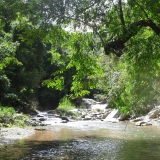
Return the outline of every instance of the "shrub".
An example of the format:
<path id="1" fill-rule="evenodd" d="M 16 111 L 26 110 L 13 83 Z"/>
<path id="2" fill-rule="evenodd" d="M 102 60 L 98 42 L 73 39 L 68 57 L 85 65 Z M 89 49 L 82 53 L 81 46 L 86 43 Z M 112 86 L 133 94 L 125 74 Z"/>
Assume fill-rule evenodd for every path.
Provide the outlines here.
<path id="1" fill-rule="evenodd" d="M 60 101 L 58 108 L 58 109 L 66 111 L 68 111 L 75 108 L 73 104 L 71 102 L 67 96 L 64 96 Z"/>
<path id="2" fill-rule="evenodd" d="M 5 106 L 5 107 L 0 105 L 0 127 L 6 126 L 10 127 L 11 126 L 25 126 L 25 119 L 23 117 L 25 116 L 21 116 L 21 118 L 19 118 L 19 117 L 14 109 L 15 108 Z"/>

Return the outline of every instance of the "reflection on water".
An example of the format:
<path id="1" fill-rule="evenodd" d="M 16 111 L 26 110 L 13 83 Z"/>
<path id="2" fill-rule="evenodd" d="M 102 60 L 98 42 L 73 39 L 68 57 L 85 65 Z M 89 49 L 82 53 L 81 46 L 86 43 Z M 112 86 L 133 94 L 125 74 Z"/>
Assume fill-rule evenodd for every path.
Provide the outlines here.
<path id="1" fill-rule="evenodd" d="M 36 134 L 26 139 L 7 147 L 1 148 L 0 155 L 0 160 L 63 160 L 160 160 L 160 129 L 155 127 L 138 127 L 129 125 L 125 131 L 125 124 L 121 123 L 115 124 L 103 122 L 80 122 L 75 124 L 70 123 L 59 126 L 58 125 L 47 127 L 47 131 L 37 131 Z"/>

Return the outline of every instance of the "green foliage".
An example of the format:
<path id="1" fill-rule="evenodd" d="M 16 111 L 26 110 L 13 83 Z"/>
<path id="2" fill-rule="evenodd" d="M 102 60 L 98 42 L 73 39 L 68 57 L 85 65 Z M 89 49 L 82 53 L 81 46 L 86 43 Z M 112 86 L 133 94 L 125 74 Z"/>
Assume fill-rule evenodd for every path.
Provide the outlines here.
<path id="1" fill-rule="evenodd" d="M 68 111 L 75 108 L 73 104 L 71 102 L 67 96 L 65 96 L 62 98 L 61 99 L 59 103 L 58 109 L 61 110 Z"/>
<path id="2" fill-rule="evenodd" d="M 159 11 L 160 5 L 159 1 L 146 1 L 138 0 L 134 1 L 130 0 L 126 2 L 122 1 L 104 0 L 100 1 L 94 0 L 72 1 L 46 0 L 36 0 L 28 1 L 10 0 L 10 1 L 0 1 L 0 83 L 0 100 L 1 104 L 21 107 L 25 109 L 29 106 L 31 106 L 31 102 L 40 99 L 39 95 L 49 95 L 59 99 L 65 95 L 71 95 L 73 98 L 82 97 L 89 94 L 95 88 L 96 96 L 107 100 L 111 106 L 118 108 L 125 112 L 132 109 L 137 110 L 156 105 L 160 103 L 159 90 L 160 49 L 159 46 L 160 18 Z M 111 56 L 104 57 L 102 48 L 104 48 L 106 53 L 111 53 Z M 124 55 L 118 58 L 112 54 L 120 55 Z M 52 89 L 43 89 L 47 87 Z"/>
<path id="3" fill-rule="evenodd" d="M 12 116 L 17 112 L 11 107 L 6 107 L 0 106 L 0 113 L 1 117 L 4 116 Z"/>
<path id="4" fill-rule="evenodd" d="M 62 45 L 62 52 L 67 47 L 68 47 L 68 51 L 67 49 L 64 53 L 59 53 L 54 49 L 51 50 L 52 57 L 51 61 L 58 64 L 60 66 L 58 70 L 52 74 L 54 78 L 53 79 L 45 80 L 43 83 L 44 86 L 55 88 L 61 90 L 63 89 L 65 80 L 64 76 L 64 73 L 72 68 L 75 68 L 76 72 L 76 74 L 72 75 L 72 84 L 71 89 L 70 89 L 73 94 L 74 97 L 78 97 L 81 96 L 81 97 L 90 93 L 89 90 L 95 88 L 96 84 L 96 78 L 102 76 L 103 74 L 101 68 L 98 63 L 99 60 L 95 55 L 94 51 L 92 51 L 89 45 L 91 36 L 90 34 L 74 33 L 65 33 L 68 38 Z"/>
<path id="5" fill-rule="evenodd" d="M 1 127 L 6 126 L 4 127 L 9 126 L 7 127 L 14 126 L 24 126 L 26 125 L 25 123 L 25 119 L 26 121 L 27 117 L 24 118 L 24 116 L 16 116 L 17 113 L 16 112 L 12 107 L 8 107 L 4 106 L 6 107 L 0 105 L 0 125 Z"/>
<path id="6" fill-rule="evenodd" d="M 136 48 L 130 47 L 131 48 L 130 53 L 126 54 L 127 71 L 128 75 L 128 80 L 129 80 L 127 84 L 130 85 L 130 89 L 127 91 L 130 91 L 130 98 L 132 94 L 132 99 L 130 100 L 130 104 L 131 102 L 133 108 L 137 108 L 135 107 L 138 106 L 138 108 L 144 108 L 157 105 L 160 101 L 159 92 L 159 85 L 160 87 L 159 80 L 159 55 L 160 57 L 159 52 L 160 49 L 158 44 L 157 43 L 157 38 L 159 37 L 155 36 L 151 31 L 149 32 L 140 33 L 137 38 L 132 41 L 137 44 Z M 135 52 L 136 50 L 137 54 L 133 57 L 132 52 Z M 146 39 L 144 38 L 148 36 Z"/>
<path id="7" fill-rule="evenodd" d="M 0 37 L 0 71 L 1 71 L 5 68 L 11 63 L 13 63 L 17 65 L 21 65 L 23 64 L 19 62 L 14 56 L 15 56 L 15 52 L 19 44 L 18 42 L 12 42 L 12 35 L 11 33 L 7 33 L 3 32 L 3 37 Z"/>
<path id="8" fill-rule="evenodd" d="M 56 76 L 56 78 L 55 76 L 53 80 L 51 79 L 45 80 L 42 84 L 44 85 L 42 86 L 47 86 L 49 88 L 54 88 L 58 90 L 63 90 L 64 79 L 65 78 L 61 76 L 60 78 L 60 76 Z"/>
<path id="9" fill-rule="evenodd" d="M 140 32 L 136 38 L 132 39 L 132 41 L 128 43 L 129 50 L 127 51 L 125 55 L 115 61 L 113 57 L 110 58 L 108 62 L 105 57 L 105 62 L 107 62 L 106 66 L 102 65 L 105 73 L 105 80 L 100 80 L 96 87 L 101 90 L 105 96 L 109 103 L 109 105 L 115 107 L 119 109 L 123 112 L 127 112 L 133 110 L 138 113 L 142 112 L 145 113 L 151 108 L 160 103 L 159 90 L 159 84 L 160 86 L 159 79 L 159 51 L 160 49 L 158 44 L 158 37 L 154 35 L 152 31 L 148 30 L 147 32 Z M 133 43 L 137 45 L 135 47 Z M 105 88 L 102 87 L 105 85 Z"/>

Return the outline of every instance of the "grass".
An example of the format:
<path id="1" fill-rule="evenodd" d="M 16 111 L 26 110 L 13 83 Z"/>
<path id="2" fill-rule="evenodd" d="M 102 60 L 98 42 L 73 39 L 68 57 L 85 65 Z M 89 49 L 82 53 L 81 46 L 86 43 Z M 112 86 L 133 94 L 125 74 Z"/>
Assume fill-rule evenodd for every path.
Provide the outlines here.
<path id="1" fill-rule="evenodd" d="M 71 102 L 67 96 L 64 96 L 60 101 L 58 108 L 55 110 L 55 113 L 60 115 L 63 116 L 73 116 L 73 113 L 68 111 L 71 111 L 69 110 L 75 109 L 75 107 Z"/>
<path id="2" fill-rule="evenodd" d="M 67 96 L 64 96 L 60 101 L 58 108 L 58 109 L 62 110 L 67 111 L 71 110 L 75 108 L 73 104 L 72 104 Z"/>

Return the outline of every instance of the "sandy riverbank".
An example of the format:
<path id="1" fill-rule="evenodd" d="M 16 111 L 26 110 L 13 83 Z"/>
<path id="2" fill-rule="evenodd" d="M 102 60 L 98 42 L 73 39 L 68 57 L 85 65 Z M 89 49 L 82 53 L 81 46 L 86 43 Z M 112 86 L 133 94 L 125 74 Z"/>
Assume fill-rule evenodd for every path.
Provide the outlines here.
<path id="1" fill-rule="evenodd" d="M 31 135 L 35 133 L 35 132 L 34 128 L 23 128 L 17 127 L 14 127 L 10 128 L 1 128 L 0 131 L 0 146 L 7 144 L 9 144 L 21 139 L 22 139 Z"/>

